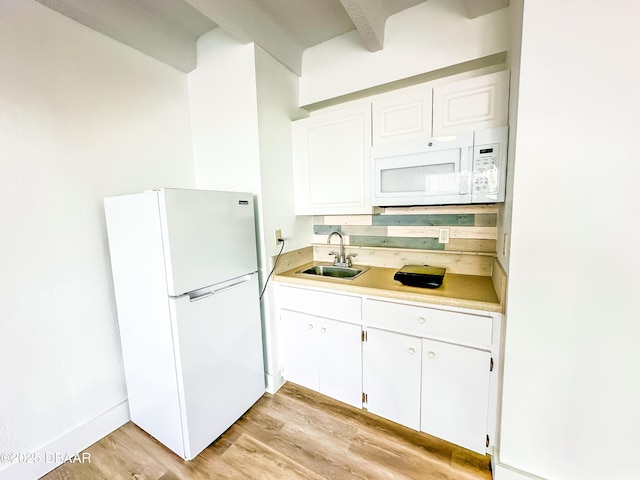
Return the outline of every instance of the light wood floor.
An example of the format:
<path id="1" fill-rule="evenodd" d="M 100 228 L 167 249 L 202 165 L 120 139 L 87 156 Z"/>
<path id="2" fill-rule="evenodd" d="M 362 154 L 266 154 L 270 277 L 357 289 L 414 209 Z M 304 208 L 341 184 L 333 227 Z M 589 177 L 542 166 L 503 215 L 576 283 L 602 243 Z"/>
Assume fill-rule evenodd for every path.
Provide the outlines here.
<path id="1" fill-rule="evenodd" d="M 234 425 L 195 459 L 189 462 L 184 461 L 133 424 L 127 423 L 86 450 L 90 455 L 91 463 L 64 464 L 42 479 L 107 480 L 127 479 L 145 480 L 238 479 L 256 480 L 379 479 L 491 479 L 489 456 L 482 456 L 427 435 L 411 430 L 292 384 L 287 384 L 275 395 L 266 394 Z"/>

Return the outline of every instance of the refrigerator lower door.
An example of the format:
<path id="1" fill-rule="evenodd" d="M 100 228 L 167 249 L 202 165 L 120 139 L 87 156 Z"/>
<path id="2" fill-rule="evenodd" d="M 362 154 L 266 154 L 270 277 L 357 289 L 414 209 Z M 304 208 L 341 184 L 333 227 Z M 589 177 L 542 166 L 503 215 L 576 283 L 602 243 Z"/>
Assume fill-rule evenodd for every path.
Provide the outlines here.
<path id="1" fill-rule="evenodd" d="M 172 324 L 177 362 L 177 368 L 186 459 L 192 459 L 225 431 L 262 396 L 265 390 L 261 323 L 257 274 L 254 273 L 170 300 L 172 313 Z"/>

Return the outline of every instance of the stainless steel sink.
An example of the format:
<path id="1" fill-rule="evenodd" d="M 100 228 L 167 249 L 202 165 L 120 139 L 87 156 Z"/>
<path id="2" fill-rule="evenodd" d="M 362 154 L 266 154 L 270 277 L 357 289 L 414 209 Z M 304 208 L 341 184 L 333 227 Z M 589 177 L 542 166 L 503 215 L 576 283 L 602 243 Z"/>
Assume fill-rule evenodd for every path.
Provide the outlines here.
<path id="1" fill-rule="evenodd" d="M 370 267 L 346 267 L 331 265 L 317 265 L 301 270 L 295 273 L 319 276 L 346 279 L 353 279 L 365 272 Z"/>

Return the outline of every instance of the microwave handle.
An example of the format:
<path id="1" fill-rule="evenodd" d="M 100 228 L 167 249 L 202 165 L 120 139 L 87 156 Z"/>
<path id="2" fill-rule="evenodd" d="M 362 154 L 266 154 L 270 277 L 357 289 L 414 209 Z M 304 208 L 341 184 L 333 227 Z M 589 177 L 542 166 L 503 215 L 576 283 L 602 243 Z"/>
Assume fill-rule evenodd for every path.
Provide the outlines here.
<path id="1" fill-rule="evenodd" d="M 462 171 L 460 175 L 460 187 L 459 194 L 464 195 L 468 194 L 469 172 L 467 171 Z"/>
<path id="2" fill-rule="evenodd" d="M 468 147 L 466 158 L 461 159 L 460 178 L 460 187 L 459 194 L 464 195 L 468 195 L 470 188 L 470 184 L 472 176 L 473 154 L 473 147 Z"/>

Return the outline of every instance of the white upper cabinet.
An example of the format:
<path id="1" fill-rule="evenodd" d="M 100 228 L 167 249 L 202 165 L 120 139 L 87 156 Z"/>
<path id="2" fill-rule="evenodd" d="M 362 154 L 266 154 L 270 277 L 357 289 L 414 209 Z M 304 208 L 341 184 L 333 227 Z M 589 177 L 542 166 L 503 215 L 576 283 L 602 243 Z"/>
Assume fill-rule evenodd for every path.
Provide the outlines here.
<path id="1" fill-rule="evenodd" d="M 373 145 L 378 145 L 396 142 L 430 137 L 432 130 L 432 88 L 422 86 L 408 88 L 372 97 L 372 111 Z"/>
<path id="2" fill-rule="evenodd" d="M 435 87 L 433 91 L 433 136 L 444 136 L 466 131 L 485 128 L 489 128 L 508 125 L 509 70 L 485 75 Z"/>
<path id="3" fill-rule="evenodd" d="M 367 101 L 312 114 L 310 117 L 292 123 L 292 133 L 296 203 L 296 213 L 300 215 L 352 213 L 371 213 L 369 154 L 371 143 L 371 103 Z"/>
<path id="4" fill-rule="evenodd" d="M 371 146 L 443 136 L 480 129 L 508 125 L 509 71 L 502 71 L 433 87 L 426 84 L 412 86 L 313 112 L 310 117 L 292 123 L 292 138 L 296 215 L 372 214 L 371 195 L 370 158 Z"/>

